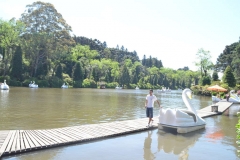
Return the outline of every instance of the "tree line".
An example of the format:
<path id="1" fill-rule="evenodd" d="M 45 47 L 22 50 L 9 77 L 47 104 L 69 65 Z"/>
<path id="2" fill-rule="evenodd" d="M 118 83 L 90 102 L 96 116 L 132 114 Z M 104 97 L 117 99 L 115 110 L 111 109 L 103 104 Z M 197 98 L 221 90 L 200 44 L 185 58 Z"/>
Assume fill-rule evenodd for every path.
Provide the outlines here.
<path id="1" fill-rule="evenodd" d="M 140 60 L 136 51 L 128 51 L 127 47 L 117 45 L 115 48 L 108 47 L 106 41 L 102 42 L 98 40 L 74 35 L 73 37 L 71 26 L 67 24 L 63 17 L 55 8 L 52 4 L 38 1 L 26 6 L 26 11 L 21 15 L 20 19 L 0 20 L 0 81 L 6 78 L 10 85 L 15 86 L 28 86 L 30 81 L 35 80 L 40 87 L 60 87 L 64 82 L 76 88 L 87 87 L 95 88 L 100 83 L 105 83 L 107 88 L 113 88 L 119 85 L 128 88 L 134 88 L 137 86 L 141 88 L 155 88 L 168 87 L 172 89 L 191 87 L 192 85 L 203 84 L 202 80 L 207 74 L 207 70 L 210 68 L 207 63 L 195 63 L 201 67 L 200 71 L 191 71 L 187 66 L 175 70 L 168 68 L 164 68 L 162 61 L 154 57 L 144 55 L 142 59 Z M 204 51 L 199 51 L 199 56 L 204 58 Z"/>

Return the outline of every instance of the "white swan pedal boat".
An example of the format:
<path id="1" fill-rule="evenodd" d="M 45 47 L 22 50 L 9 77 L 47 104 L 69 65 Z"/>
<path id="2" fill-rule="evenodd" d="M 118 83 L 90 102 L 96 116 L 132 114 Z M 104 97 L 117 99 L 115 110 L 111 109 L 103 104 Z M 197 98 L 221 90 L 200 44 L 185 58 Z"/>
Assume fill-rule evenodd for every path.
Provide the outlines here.
<path id="1" fill-rule="evenodd" d="M 64 82 L 62 86 L 60 87 L 66 89 L 68 88 L 68 84 L 67 86 Z"/>
<path id="2" fill-rule="evenodd" d="M 3 90 L 9 90 L 9 86 L 6 84 L 6 80 L 3 81 L 5 82 L 0 84 L 0 89 Z"/>
<path id="3" fill-rule="evenodd" d="M 31 81 L 30 85 L 29 83 L 29 88 L 38 88 L 38 85 L 34 83 L 36 82 L 34 80 L 33 82 Z"/>
<path id="4" fill-rule="evenodd" d="M 159 123 L 158 128 L 160 129 L 169 128 L 173 128 L 177 129 L 177 132 L 180 133 L 186 133 L 205 128 L 206 123 L 197 113 L 197 112 L 193 106 L 189 103 L 189 99 L 191 99 L 192 93 L 192 91 L 191 90 L 187 88 L 188 89 L 184 89 L 182 93 L 182 98 L 187 108 L 188 109 L 169 109 L 171 108 L 163 109 L 161 108 L 159 112 Z"/>

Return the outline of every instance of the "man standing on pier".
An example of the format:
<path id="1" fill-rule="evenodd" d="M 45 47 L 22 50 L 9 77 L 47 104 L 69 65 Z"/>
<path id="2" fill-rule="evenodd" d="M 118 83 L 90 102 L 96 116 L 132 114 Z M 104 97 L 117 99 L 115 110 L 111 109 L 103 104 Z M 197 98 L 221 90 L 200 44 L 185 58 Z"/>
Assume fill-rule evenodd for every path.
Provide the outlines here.
<path id="1" fill-rule="evenodd" d="M 146 111 L 146 115 L 149 119 L 147 127 L 150 127 L 151 122 L 153 122 L 153 111 L 154 103 L 156 100 L 160 108 L 160 103 L 157 99 L 155 95 L 153 95 L 153 90 L 151 89 L 150 88 L 149 93 L 146 97 L 145 105 Z"/>

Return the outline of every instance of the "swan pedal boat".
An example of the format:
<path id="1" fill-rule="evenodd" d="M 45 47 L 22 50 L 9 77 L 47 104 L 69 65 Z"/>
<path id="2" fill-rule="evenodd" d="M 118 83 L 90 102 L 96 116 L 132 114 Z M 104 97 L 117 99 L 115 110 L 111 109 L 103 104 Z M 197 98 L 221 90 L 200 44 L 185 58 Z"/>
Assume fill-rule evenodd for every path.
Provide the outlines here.
<path id="1" fill-rule="evenodd" d="M 33 82 L 31 81 L 30 85 L 29 83 L 29 88 L 38 88 L 38 85 L 34 83 L 36 82 L 34 80 Z"/>
<path id="2" fill-rule="evenodd" d="M 230 92 L 230 96 L 228 102 L 236 103 L 240 103 L 240 98 L 237 94 L 233 93 L 236 91 L 232 90 Z M 214 102 L 218 102 L 223 100 L 221 99 L 220 98 L 216 96 L 212 96 L 212 101 Z"/>
<path id="3" fill-rule="evenodd" d="M 9 86 L 6 84 L 6 80 L 3 81 L 5 82 L 0 84 L 0 89 L 3 90 L 9 90 Z"/>
<path id="4" fill-rule="evenodd" d="M 205 128 L 206 123 L 197 113 L 196 109 L 190 105 L 189 100 L 190 98 L 191 100 L 192 92 L 191 90 L 187 88 L 188 89 L 184 89 L 182 93 L 182 98 L 187 108 L 188 109 L 171 109 L 169 108 L 165 109 L 161 108 L 159 112 L 159 120 L 158 129 L 170 128 L 174 128 L 178 130 L 176 131 L 179 133 L 186 133 Z"/>
<path id="5" fill-rule="evenodd" d="M 67 86 L 64 82 L 62 86 L 60 87 L 62 88 L 66 88 L 64 89 L 68 88 L 68 84 Z"/>

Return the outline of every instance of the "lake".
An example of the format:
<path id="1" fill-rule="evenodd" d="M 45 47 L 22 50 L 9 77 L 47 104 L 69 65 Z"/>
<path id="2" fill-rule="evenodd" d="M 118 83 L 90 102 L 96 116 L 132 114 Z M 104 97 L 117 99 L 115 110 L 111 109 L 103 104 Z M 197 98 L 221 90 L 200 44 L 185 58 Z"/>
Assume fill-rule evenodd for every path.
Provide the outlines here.
<path id="1" fill-rule="evenodd" d="M 64 127 L 88 124 L 93 124 L 134 119 L 145 117 L 145 110 L 144 106 L 145 98 L 149 90 L 137 90 L 95 89 L 64 89 L 40 88 L 36 89 L 30 88 L 11 87 L 9 91 L 1 91 L 0 96 L 0 130 L 21 129 L 44 129 Z M 62 159 L 156 159 L 238 159 L 237 150 L 235 126 L 238 120 L 236 114 L 240 109 L 240 105 L 234 105 L 222 115 L 213 117 L 205 118 L 207 124 L 205 129 L 186 134 L 180 134 L 170 131 L 158 131 L 157 129 L 150 131 L 145 131 L 137 133 L 103 140 L 60 147 L 3 158 L 10 160 L 47 159 L 53 160 Z M 170 93 L 162 93 L 160 94 L 153 92 L 161 102 L 162 107 L 179 108 L 185 107 L 181 97 L 181 91 L 173 91 Z M 210 97 L 194 96 L 190 103 L 198 110 L 212 104 Z M 157 116 L 159 110 L 156 104 L 153 115 Z"/>

